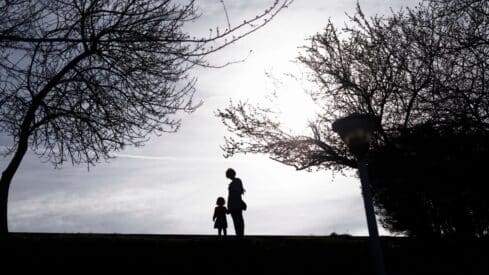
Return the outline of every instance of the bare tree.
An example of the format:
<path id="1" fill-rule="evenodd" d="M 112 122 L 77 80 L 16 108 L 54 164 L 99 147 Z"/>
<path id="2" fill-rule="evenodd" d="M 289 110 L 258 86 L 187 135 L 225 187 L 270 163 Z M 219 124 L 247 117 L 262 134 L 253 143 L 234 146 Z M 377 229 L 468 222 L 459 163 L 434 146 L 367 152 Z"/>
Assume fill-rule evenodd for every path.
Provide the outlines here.
<path id="1" fill-rule="evenodd" d="M 7 153 L 13 157 L 2 174 L 0 182 L 0 233 L 8 232 L 7 213 L 8 192 L 12 179 L 29 147 L 37 154 L 57 165 L 69 160 L 74 164 L 85 163 L 89 166 L 101 159 L 110 158 L 109 153 L 131 145 L 136 146 L 142 145 L 150 133 L 175 132 L 181 122 L 174 115 L 180 112 L 192 112 L 199 104 L 192 101 L 195 79 L 188 75 L 194 66 L 213 67 L 205 58 L 262 27 L 281 10 L 290 4 L 290 0 L 276 0 L 265 10 L 251 19 L 234 26 L 227 22 L 225 31 L 210 33 L 209 37 L 192 37 L 183 29 L 183 25 L 200 17 L 192 0 L 185 5 L 169 0 L 152 1 L 134 0 L 67 0 L 45 1 L 12 0 L 0 2 L 0 131 L 12 137 L 13 141 Z"/>
<path id="2" fill-rule="evenodd" d="M 381 129 L 377 134 L 373 148 L 393 146 L 392 141 L 418 125 L 428 124 L 435 129 L 452 129 L 452 134 L 471 132 L 489 132 L 489 43 L 489 2 L 479 0 L 434 0 L 424 1 L 415 8 L 394 11 L 389 15 L 366 18 L 359 6 L 355 15 L 350 17 L 350 23 L 340 31 L 330 21 L 323 32 L 313 36 L 298 58 L 298 62 L 306 68 L 305 78 L 315 84 L 316 90 L 307 91 L 321 109 L 316 118 L 310 122 L 311 132 L 298 135 L 292 134 L 282 126 L 271 109 L 266 106 L 254 106 L 245 102 L 232 103 L 216 112 L 230 132 L 223 147 L 226 157 L 239 153 L 263 153 L 284 164 L 293 166 L 297 169 L 323 168 L 340 170 L 346 167 L 357 167 L 354 159 L 344 144 L 331 128 L 332 123 L 338 118 L 354 113 L 370 114 L 381 118 Z"/>

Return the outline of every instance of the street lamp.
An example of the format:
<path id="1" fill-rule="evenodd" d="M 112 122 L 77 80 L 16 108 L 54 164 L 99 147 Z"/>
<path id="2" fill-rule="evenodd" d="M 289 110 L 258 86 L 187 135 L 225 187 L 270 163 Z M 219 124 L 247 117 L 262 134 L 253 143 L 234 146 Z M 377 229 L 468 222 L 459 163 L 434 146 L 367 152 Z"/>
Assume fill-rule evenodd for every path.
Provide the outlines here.
<path id="1" fill-rule="evenodd" d="M 373 135 L 380 125 L 380 120 L 375 116 L 363 114 L 353 114 L 346 117 L 336 120 L 332 126 L 334 132 L 338 133 L 349 149 L 356 158 L 360 175 L 364 205 L 365 209 L 368 227 L 375 270 L 377 275 L 386 275 L 384 267 L 383 258 L 375 216 L 371 191 L 370 188 L 369 179 L 366 156 L 369 150 Z"/>

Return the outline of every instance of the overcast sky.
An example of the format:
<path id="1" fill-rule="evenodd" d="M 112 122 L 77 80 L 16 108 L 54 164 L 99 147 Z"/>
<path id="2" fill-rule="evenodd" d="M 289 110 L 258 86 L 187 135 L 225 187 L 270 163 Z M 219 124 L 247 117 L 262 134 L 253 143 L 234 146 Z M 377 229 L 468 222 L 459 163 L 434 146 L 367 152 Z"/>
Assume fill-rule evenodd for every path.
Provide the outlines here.
<path id="1" fill-rule="evenodd" d="M 223 174 L 230 166 L 236 170 L 247 191 L 244 197 L 249 209 L 244 213 L 246 234 L 275 235 L 328 235 L 333 232 L 364 236 L 368 232 L 364 213 L 359 180 L 352 176 L 332 175 L 329 171 L 300 172 L 259 155 L 246 155 L 224 160 L 219 146 L 223 144 L 224 128 L 214 114 L 217 108 L 224 108 L 229 100 L 260 100 L 273 88 L 273 81 L 264 75 L 269 71 L 280 78 L 284 73 L 300 70 L 291 61 L 298 55 L 299 47 L 308 43 L 306 39 L 324 28 L 329 18 L 340 27 L 347 19 L 345 13 L 354 14 L 356 0 L 297 0 L 262 29 L 232 46 L 209 58 L 216 65 L 247 57 L 246 61 L 220 69 L 198 69 L 192 72 L 198 78 L 196 98 L 204 100 L 204 105 L 192 114 L 182 116 L 183 125 L 178 133 L 154 137 L 142 148 L 129 148 L 108 163 L 101 163 L 87 171 L 85 166 L 72 167 L 68 162 L 60 169 L 56 169 L 31 154 L 26 155 L 12 183 L 9 201 L 9 227 L 12 232 L 90 232 L 113 233 L 192 234 L 215 234 L 211 218 L 217 196 L 227 196 L 228 181 Z M 283 118 L 294 131 L 306 131 L 305 123 L 314 110 L 309 101 L 300 91 L 300 86 L 286 81 L 279 92 L 283 97 L 280 107 L 286 114 Z M 202 0 L 196 2 L 204 16 L 193 25 L 185 26 L 192 32 L 200 32 L 227 24 L 220 0 Z M 225 0 L 232 26 L 257 14 L 273 1 L 261 0 Z M 391 7 L 396 10 L 403 5 L 415 3 L 404 1 L 363 0 L 359 2 L 367 15 L 388 14 Z M 10 159 L 0 159 L 0 168 L 4 169 Z M 230 233 L 235 234 L 229 217 Z M 4 136 L 0 142 L 7 142 Z"/>

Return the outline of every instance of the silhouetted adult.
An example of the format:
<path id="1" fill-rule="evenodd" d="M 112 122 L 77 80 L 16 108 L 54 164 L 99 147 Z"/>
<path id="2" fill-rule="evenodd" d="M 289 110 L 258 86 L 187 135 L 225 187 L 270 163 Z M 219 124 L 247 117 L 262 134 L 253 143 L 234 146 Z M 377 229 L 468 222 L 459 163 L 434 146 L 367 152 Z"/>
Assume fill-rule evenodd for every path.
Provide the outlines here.
<path id="1" fill-rule="evenodd" d="M 226 177 L 232 180 L 228 188 L 229 193 L 228 194 L 228 203 L 227 201 L 228 210 L 231 215 L 233 222 L 235 230 L 237 236 L 244 236 L 244 222 L 242 213 L 244 209 L 244 203 L 241 196 L 245 191 L 242 183 L 240 179 L 236 177 L 236 173 L 233 169 L 229 168 L 226 172 Z"/>

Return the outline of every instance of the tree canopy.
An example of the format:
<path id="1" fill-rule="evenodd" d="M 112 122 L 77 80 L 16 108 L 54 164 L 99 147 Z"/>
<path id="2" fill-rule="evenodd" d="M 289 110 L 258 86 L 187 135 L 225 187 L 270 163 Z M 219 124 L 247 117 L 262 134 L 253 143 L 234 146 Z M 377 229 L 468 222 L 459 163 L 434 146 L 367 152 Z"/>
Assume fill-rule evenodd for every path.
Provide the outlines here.
<path id="1" fill-rule="evenodd" d="M 56 164 L 69 160 L 75 163 L 91 163 L 108 156 L 109 152 L 130 145 L 139 145 L 146 140 L 148 133 L 177 131 L 180 121 L 173 115 L 180 111 L 191 112 L 200 104 L 192 102 L 195 80 L 188 72 L 193 66 L 211 66 L 204 57 L 232 43 L 261 26 L 288 3 L 277 1 L 266 11 L 249 21 L 208 37 L 192 37 L 181 27 L 199 16 L 192 0 L 186 4 L 178 4 L 173 1 L 95 1 L 9 1 L 1 3 L 0 46 L 2 50 L 0 56 L 0 130 L 13 138 L 12 151 L 16 150 L 20 138 L 27 135 L 32 139 L 29 144 L 36 152 Z"/>
<path id="2" fill-rule="evenodd" d="M 424 237 L 439 237 L 443 236 L 458 237 L 483 237 L 489 235 L 489 201 L 485 195 L 489 189 L 485 173 L 485 159 L 489 152 L 487 141 L 489 137 L 487 133 L 473 132 L 458 133 L 451 128 L 437 129 L 428 124 L 416 126 L 395 139 L 393 145 L 380 147 L 370 155 L 369 163 L 371 179 L 378 211 L 381 217 L 381 223 L 392 232 L 403 233 L 411 236 Z"/>

